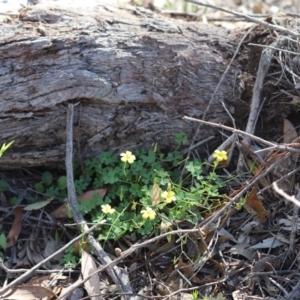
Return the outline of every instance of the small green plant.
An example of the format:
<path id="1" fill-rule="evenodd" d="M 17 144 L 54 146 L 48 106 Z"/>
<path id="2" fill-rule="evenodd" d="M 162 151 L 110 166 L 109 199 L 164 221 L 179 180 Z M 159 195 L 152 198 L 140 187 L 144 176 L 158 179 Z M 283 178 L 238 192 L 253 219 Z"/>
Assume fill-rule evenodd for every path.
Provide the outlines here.
<path id="1" fill-rule="evenodd" d="M 60 198 L 65 197 L 67 193 L 66 184 L 66 176 L 61 176 L 55 181 L 52 174 L 48 171 L 43 173 L 41 178 L 41 182 L 36 183 L 34 186 L 35 190 L 41 193 L 44 193 L 50 197 L 56 197 Z"/>
<path id="2" fill-rule="evenodd" d="M 72 267 L 76 266 L 79 262 L 80 258 L 76 255 L 75 254 L 75 249 L 72 245 L 71 247 L 67 248 L 64 253 L 63 257 L 61 258 L 59 262 L 60 264 L 65 266 L 66 267 Z"/>
<path id="3" fill-rule="evenodd" d="M 208 297 L 200 298 L 200 296 L 198 290 L 195 290 L 191 292 L 192 300 L 226 300 L 222 294 L 223 293 L 218 293 L 217 297 Z"/>
<path id="4" fill-rule="evenodd" d="M 79 205 L 81 212 L 89 216 L 92 222 L 96 223 L 105 220 L 98 237 L 99 240 L 118 239 L 126 233 L 136 231 L 142 235 L 146 235 L 154 231 L 158 233 L 161 224 L 175 224 L 180 221 L 185 220 L 193 224 L 197 224 L 202 213 L 206 212 L 219 205 L 222 198 L 218 191 L 225 183 L 216 175 L 215 170 L 219 162 L 227 158 L 227 152 L 217 150 L 214 155 L 215 161 L 209 174 L 203 174 L 204 163 L 196 159 L 187 163 L 184 172 L 184 180 L 180 181 L 181 169 L 185 161 L 184 156 L 177 150 L 167 154 L 157 152 L 157 145 L 154 145 L 153 149 L 148 151 L 143 149 L 135 152 L 126 151 L 118 156 L 109 151 L 101 153 L 98 157 L 84 161 L 83 168 L 79 167 L 74 169 L 76 193 L 80 195 L 87 190 L 104 189 L 108 190 L 104 198 L 95 193 L 89 201 L 81 201 Z M 60 178 L 55 182 L 50 173 L 44 173 L 40 184 L 36 188 L 42 187 L 44 192 L 49 196 L 53 196 L 54 191 L 61 193 L 65 192 L 65 181 Z M 179 145 L 187 141 L 186 135 L 178 134 L 175 139 Z M 61 179 L 63 184 L 59 185 Z"/>
<path id="5" fill-rule="evenodd" d="M 236 202 L 235 206 L 237 210 L 241 210 L 244 206 L 246 203 L 247 199 L 246 195 L 245 197 L 241 197 L 237 203 Z"/>
<path id="6" fill-rule="evenodd" d="M 1 158 L 5 151 L 12 145 L 14 141 L 9 142 L 6 146 L 5 142 L 1 147 L 0 150 L 0 158 Z"/>
<path id="7" fill-rule="evenodd" d="M 197 290 L 195 290 L 191 292 L 192 300 L 199 300 L 199 291 Z"/>

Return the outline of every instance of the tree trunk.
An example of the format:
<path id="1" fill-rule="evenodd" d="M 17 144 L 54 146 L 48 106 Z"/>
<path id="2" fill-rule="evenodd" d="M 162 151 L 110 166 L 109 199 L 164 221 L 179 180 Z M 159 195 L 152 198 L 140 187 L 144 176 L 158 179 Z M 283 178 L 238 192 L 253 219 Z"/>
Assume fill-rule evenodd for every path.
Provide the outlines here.
<path id="1" fill-rule="evenodd" d="M 161 149 L 175 149 L 174 137 L 176 133 L 185 133 L 191 142 L 196 131 L 198 124 L 187 122 L 181 118 L 185 115 L 219 123 L 232 125 L 229 114 L 224 110 L 223 102 L 230 112 L 245 110 L 241 101 L 237 101 L 242 91 L 241 67 L 237 60 L 233 62 L 215 95 L 216 88 L 238 45 L 238 41 L 230 37 L 225 29 L 206 25 L 199 22 L 190 22 L 168 19 L 153 12 L 142 8 L 123 9 L 110 6 L 96 5 L 91 8 L 79 8 L 54 4 L 47 6 L 39 4 L 22 9 L 17 17 L 12 15 L 0 24 L 0 100 L 1 106 L 0 135 L 2 143 L 14 141 L 13 145 L 0 161 L 2 166 L 26 167 L 31 166 L 54 166 L 62 163 L 65 157 L 66 121 L 66 105 L 71 102 L 77 103 L 74 124 L 76 158 L 87 158 L 109 149 L 115 151 L 131 150 L 142 147 L 149 148 L 156 141 Z M 195 143 L 217 134 L 216 129 L 204 126 L 196 138 Z"/>

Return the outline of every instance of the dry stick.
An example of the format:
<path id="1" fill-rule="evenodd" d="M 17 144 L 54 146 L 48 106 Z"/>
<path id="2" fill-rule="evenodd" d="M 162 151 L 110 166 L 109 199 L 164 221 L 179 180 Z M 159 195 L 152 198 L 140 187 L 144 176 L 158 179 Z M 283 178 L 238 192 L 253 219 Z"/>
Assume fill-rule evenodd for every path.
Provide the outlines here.
<path id="1" fill-rule="evenodd" d="M 218 6 L 213 5 L 208 3 L 209 2 L 205 2 L 194 0 L 185 0 L 185 1 L 199 5 L 203 6 L 226 12 L 230 14 L 238 16 L 255 23 L 263 25 L 268 28 L 282 32 L 296 37 L 300 37 L 300 34 L 294 31 L 288 29 L 284 27 L 276 25 L 273 25 L 267 22 L 258 19 L 254 17 L 225 8 Z"/>
<path id="2" fill-rule="evenodd" d="M 299 206 L 295 205 L 293 207 L 293 213 L 291 230 L 289 238 L 290 243 L 289 246 L 286 257 L 292 255 L 295 249 L 296 237 L 298 230 L 298 220 L 299 210 Z M 297 194 L 296 198 L 300 199 L 300 195 L 298 191 L 298 196 Z"/>
<path id="3" fill-rule="evenodd" d="M 283 191 L 283 190 L 279 188 L 276 182 L 273 182 L 272 184 L 273 188 L 278 194 L 282 196 L 287 200 L 291 202 L 295 205 L 299 207 L 300 207 L 300 191 L 297 195 L 297 197 L 293 196 L 290 196 Z"/>
<path id="4" fill-rule="evenodd" d="M 282 37 L 277 40 L 271 44 L 271 48 L 267 48 L 263 50 L 260 60 L 256 78 L 255 83 L 253 89 L 253 94 L 251 103 L 251 107 L 247 124 L 245 131 L 250 134 L 254 134 L 256 123 L 258 119 L 258 114 L 260 109 L 261 103 L 261 97 L 263 90 L 265 77 L 270 67 L 271 61 L 275 51 L 276 51 L 273 47 L 277 48 L 281 48 L 286 42 L 286 38 Z M 249 143 L 250 139 L 246 136 L 245 141 Z"/>
<path id="5" fill-rule="evenodd" d="M 300 149 L 298 148 L 288 147 L 288 146 L 276 144 L 255 136 L 244 131 L 236 129 L 231 127 L 216 123 L 212 122 L 210 122 L 198 119 L 185 116 L 185 117 L 182 118 L 191 121 L 193 121 L 206 124 L 214 127 L 218 127 L 223 129 L 228 130 L 234 133 L 241 134 L 245 136 L 247 136 L 264 144 L 271 146 L 270 150 L 272 149 L 276 149 L 284 151 L 294 152 L 299 153 L 300 151 Z M 292 144 L 295 145 L 296 147 L 296 144 Z"/>
<path id="6" fill-rule="evenodd" d="M 217 212 L 211 217 L 207 219 L 200 224 L 200 228 L 203 232 L 206 228 L 208 228 L 211 223 L 218 218 L 228 209 L 236 202 L 250 189 L 258 182 L 273 170 L 277 166 L 284 160 L 288 157 L 283 157 L 269 167 L 263 172 L 258 176 L 253 178 L 251 182 L 241 191 L 235 196 L 229 200 L 229 202 L 221 209 Z M 202 227 L 201 224 L 205 224 Z"/>
<path id="7" fill-rule="evenodd" d="M 74 221 L 76 222 L 80 230 L 85 231 L 90 230 L 78 208 L 78 203 L 76 195 L 74 183 L 73 168 L 73 125 L 74 105 L 69 103 L 67 111 L 67 125 L 66 132 L 67 130 L 66 153 L 66 166 L 67 178 L 68 198 L 68 202 L 70 206 Z M 129 282 L 129 279 L 125 271 L 122 270 L 116 266 L 106 268 L 107 272 L 114 282 L 118 287 L 120 292 L 130 295 L 125 299 L 133 299 L 132 295 L 133 293 L 132 289 Z M 91 233 L 87 237 L 87 242 L 92 248 L 95 252 L 98 258 L 103 264 L 107 265 L 112 263 L 112 261 L 100 245 L 95 239 Z"/>
<path id="8" fill-rule="evenodd" d="M 275 51 L 273 48 L 265 48 L 262 52 L 259 63 L 257 74 L 254 85 L 253 89 L 253 93 L 251 102 L 250 111 L 245 131 L 250 134 L 254 134 L 256 125 L 262 104 L 261 98 L 263 90 L 264 85 L 264 81 L 270 67 L 272 58 Z M 280 47 L 286 42 L 285 38 L 280 38 L 272 43 L 271 46 Z M 237 173 L 239 173 L 243 167 L 242 158 L 242 152 L 240 154 L 237 165 Z M 247 135 L 244 140 L 245 142 L 250 143 L 252 139 Z"/>
<path id="9" fill-rule="evenodd" d="M 271 45 L 262 45 L 253 43 L 249 43 L 248 46 L 252 46 L 259 47 L 266 49 L 267 48 L 271 48 L 276 51 L 279 51 L 290 54 L 297 56 L 300 56 L 300 53 L 288 50 L 289 49 L 284 49 L 275 47 Z M 290 40 L 297 43 L 296 41 L 287 37 L 285 38 L 288 40 Z"/>
<path id="10" fill-rule="evenodd" d="M 278 165 L 289 156 L 284 156 L 284 157 L 280 159 L 258 176 L 253 178 L 251 182 L 248 185 L 248 186 L 241 191 L 234 197 L 221 209 L 217 212 L 211 217 L 200 224 L 201 228 L 201 230 L 205 230 L 209 225 L 211 223 L 219 217 L 220 217 L 225 210 L 229 208 L 244 195 L 244 193 L 254 186 L 256 182 L 257 182 L 267 175 L 269 173 Z M 215 127 L 219 127 L 233 132 L 243 134 L 249 136 L 266 144 L 285 151 L 288 150 L 289 147 L 284 146 L 282 147 L 262 139 L 254 136 L 248 133 L 223 125 L 188 117 L 184 117 L 183 119 L 185 119 L 210 125 Z M 291 150 L 295 151 L 295 149 L 291 148 Z M 202 227 L 201 224 L 205 224 Z"/>
<path id="11" fill-rule="evenodd" d="M 286 199 L 290 201 L 294 204 L 293 211 L 292 229 L 290 235 L 290 242 L 289 247 L 287 252 L 287 256 L 293 253 L 295 248 L 296 238 L 297 233 L 298 229 L 298 218 L 300 203 L 300 191 L 299 187 L 297 187 L 298 191 L 297 195 L 292 197 L 288 195 L 281 189 L 277 186 L 276 182 L 274 182 L 273 185 L 274 190 L 281 195 Z M 292 291 L 285 296 L 285 299 L 291 299 L 293 298 L 295 294 L 299 289 L 298 284 L 296 288 L 295 286 Z"/>
<path id="12" fill-rule="evenodd" d="M 30 275 L 36 270 L 41 267 L 47 262 L 54 258 L 54 257 L 68 248 L 73 245 L 73 243 L 80 239 L 85 235 L 94 230 L 100 223 L 98 223 L 90 228 L 88 231 L 84 232 L 72 240 L 64 246 L 54 253 L 49 256 L 39 263 L 30 269 L 26 271 L 23 275 L 21 275 L 13 281 L 4 287 L 0 290 L 0 298 L 1 300 L 1 295 L 6 292 L 9 288 L 13 287 L 17 284 L 25 279 Z"/>
<path id="13" fill-rule="evenodd" d="M 299 281 L 290 293 L 283 298 L 283 299 L 287 300 L 294 299 L 296 298 L 292 298 L 296 295 L 298 296 L 297 299 L 299 296 L 299 291 L 300 285 L 300 281 Z"/>
<path id="14" fill-rule="evenodd" d="M 281 182 L 300 170 L 300 167 L 297 167 L 296 169 L 286 174 L 274 182 L 276 183 L 277 183 L 277 184 Z M 261 189 L 260 190 L 258 193 L 258 195 L 262 194 L 264 191 L 269 189 L 270 187 L 271 186 L 267 186 Z"/>
<path id="15" fill-rule="evenodd" d="M 148 244 L 156 242 L 156 241 L 168 236 L 173 235 L 186 234 L 199 232 L 200 228 L 195 228 L 193 229 L 184 229 L 176 230 L 168 232 L 165 233 L 150 239 L 144 242 L 140 243 L 133 244 L 131 247 L 121 253 L 121 255 L 112 261 L 101 267 L 96 271 L 86 278 L 81 280 L 79 280 L 73 284 L 72 283 L 73 289 L 74 289 L 81 286 L 81 285 L 94 275 L 100 272 L 104 271 L 108 268 L 110 268 L 116 265 L 134 252 L 140 248 L 147 246 Z M 59 300 L 63 299 L 71 292 L 68 292 L 68 293 L 60 295 L 61 296 L 57 299 Z"/>
<path id="16" fill-rule="evenodd" d="M 205 119 L 209 109 L 210 109 L 212 103 L 219 88 L 230 68 L 235 58 L 238 53 L 241 46 L 245 39 L 252 30 L 254 28 L 250 28 L 246 33 L 242 39 L 239 43 L 235 52 L 229 63 L 221 77 L 208 104 L 208 105 L 203 114 L 203 117 L 201 118 Z M 192 140 L 191 145 L 188 150 L 188 154 L 187 156 L 189 159 L 192 149 L 194 148 L 195 140 L 199 133 L 200 129 L 200 124 L 199 124 L 195 133 Z M 184 170 L 186 166 L 188 160 L 187 159 L 182 170 Z M 183 171 L 182 171 L 180 179 L 180 181 L 182 181 Z"/>

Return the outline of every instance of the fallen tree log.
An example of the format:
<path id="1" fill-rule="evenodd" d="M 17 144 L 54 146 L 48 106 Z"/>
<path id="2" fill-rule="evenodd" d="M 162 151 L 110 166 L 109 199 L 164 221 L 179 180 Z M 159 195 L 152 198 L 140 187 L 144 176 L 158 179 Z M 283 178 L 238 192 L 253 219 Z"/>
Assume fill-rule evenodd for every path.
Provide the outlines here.
<path id="1" fill-rule="evenodd" d="M 88 8 L 77 8 L 70 5 L 42 5 L 25 7 L 19 14 L 3 21 L 0 27 L 0 136 L 2 142 L 15 141 L 13 146 L 1 159 L 1 166 L 27 167 L 32 166 L 57 166 L 65 159 L 66 120 L 66 105 L 71 102 L 78 103 L 74 116 L 75 158 L 84 158 L 92 156 L 109 149 L 115 151 L 130 150 L 141 147 L 150 147 L 156 141 L 162 150 L 175 148 L 174 134 L 183 132 L 192 140 L 198 125 L 182 120 L 185 115 L 231 125 L 232 121 L 223 104 L 232 112 L 239 111 L 239 116 L 248 109 L 240 99 L 241 94 L 247 87 L 241 73 L 242 67 L 237 60 L 233 62 L 214 96 L 218 84 L 236 49 L 240 38 L 244 34 L 230 36 L 225 29 L 206 25 L 202 23 L 168 19 L 143 8 L 124 9 L 110 6 L 98 5 Z M 216 134 L 215 128 L 204 127 L 194 141 L 198 142 Z M 250 62 L 244 59 L 245 66 Z"/>

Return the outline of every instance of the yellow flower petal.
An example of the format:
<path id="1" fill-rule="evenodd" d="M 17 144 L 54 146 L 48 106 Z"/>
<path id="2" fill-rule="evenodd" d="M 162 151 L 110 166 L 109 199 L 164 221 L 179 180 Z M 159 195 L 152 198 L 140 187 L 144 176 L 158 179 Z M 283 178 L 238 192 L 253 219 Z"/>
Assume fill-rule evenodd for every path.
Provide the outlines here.
<path id="1" fill-rule="evenodd" d="M 224 150 L 215 150 L 213 154 L 213 156 L 217 161 L 221 161 L 226 160 L 228 159 L 227 152 Z"/>
<path id="2" fill-rule="evenodd" d="M 106 205 L 101 205 L 102 212 L 106 214 L 113 214 L 115 211 L 115 209 L 111 208 L 112 207 L 108 204 L 104 204 Z"/>
<path id="3" fill-rule="evenodd" d="M 143 219 L 147 219 L 149 218 L 150 220 L 154 220 L 156 215 L 156 213 L 152 208 L 148 207 L 146 209 L 141 211 L 142 217 Z"/>
<path id="4" fill-rule="evenodd" d="M 164 198 L 166 203 L 169 203 L 167 204 L 171 203 L 176 200 L 176 197 L 174 192 L 170 190 L 171 191 L 166 191 L 162 192 L 162 198 Z"/>
<path id="5" fill-rule="evenodd" d="M 126 163 L 127 162 L 131 164 L 136 160 L 135 154 L 134 156 L 131 151 L 126 151 L 125 153 L 121 153 L 120 155 L 121 157 L 121 161 Z"/>

